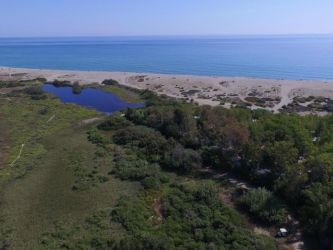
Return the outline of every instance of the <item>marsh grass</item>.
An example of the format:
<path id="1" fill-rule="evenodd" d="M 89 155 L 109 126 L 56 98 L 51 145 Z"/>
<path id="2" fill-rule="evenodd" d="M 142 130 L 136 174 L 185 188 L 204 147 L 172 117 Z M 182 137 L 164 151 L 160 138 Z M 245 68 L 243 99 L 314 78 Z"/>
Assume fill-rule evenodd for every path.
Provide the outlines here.
<path id="1" fill-rule="evenodd" d="M 103 90 L 114 94 L 121 98 L 123 100 L 130 103 L 142 103 L 143 101 L 142 97 L 141 99 L 139 93 L 132 91 L 123 87 L 117 86 L 113 86 L 113 85 L 111 86 L 103 86 L 102 88 Z"/>
<path id="2" fill-rule="evenodd" d="M 45 233 L 56 232 L 60 235 L 68 235 L 69 231 L 80 230 L 79 235 L 83 237 L 94 234 L 87 232 L 92 228 L 86 218 L 94 217 L 101 211 L 106 211 L 112 207 L 121 195 L 133 195 L 140 189 L 138 184 L 123 182 L 106 175 L 112 166 L 108 155 L 96 159 L 97 148 L 87 140 L 86 128 L 81 128 L 77 125 L 81 120 L 99 115 L 96 111 L 86 109 L 70 104 L 62 104 L 58 99 L 48 98 L 44 100 L 32 100 L 27 95 L 21 94 L 8 100 L 1 100 L 0 105 L 2 147 L 6 146 L 6 157 L 2 158 L 0 173 L 0 230 L 1 236 L 0 241 L 7 240 L 10 244 L 10 249 L 52 249 L 52 242 L 47 241 Z M 25 146 L 20 159 L 10 168 L 10 163 L 15 159 L 23 142 Z M 104 228 L 98 234 L 102 235 L 109 233 L 109 229 Z M 73 189 L 75 185 L 81 187 L 77 190 Z M 48 122 L 53 115 L 52 121 Z"/>
<path id="3" fill-rule="evenodd" d="M 0 172 L 0 183 L 10 179 L 24 174 L 25 168 L 32 158 L 36 158 L 44 152 L 43 147 L 40 143 L 41 138 L 54 133 L 72 125 L 83 119 L 99 115 L 96 111 L 84 109 L 72 104 L 63 104 L 57 99 L 49 98 L 45 100 L 33 100 L 25 95 L 21 96 L 12 98 L 10 101 L 2 101 L 0 105 L 0 113 L 6 126 L 2 132 L 10 145 L 5 145 L 10 148 L 6 158 L 2 163 L 3 167 Z M 22 156 L 13 167 L 9 167 L 10 163 L 16 158 L 20 150 L 22 144 L 25 144 Z M 53 115 L 54 117 L 51 122 L 48 122 Z"/>

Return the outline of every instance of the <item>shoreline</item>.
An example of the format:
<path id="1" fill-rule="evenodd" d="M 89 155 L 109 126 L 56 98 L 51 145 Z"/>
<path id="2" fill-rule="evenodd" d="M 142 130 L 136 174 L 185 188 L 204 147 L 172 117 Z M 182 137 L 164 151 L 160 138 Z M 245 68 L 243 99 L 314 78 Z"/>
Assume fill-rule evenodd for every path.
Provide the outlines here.
<path id="1" fill-rule="evenodd" d="M 333 80 L 300 80 L 270 79 L 242 77 L 205 76 L 183 75 L 167 74 L 99 71 L 54 70 L 0 67 L 0 80 L 31 79 L 39 77 L 45 78 L 49 81 L 58 80 L 77 82 L 81 85 L 86 85 L 94 83 L 102 84 L 100 83 L 107 79 L 112 79 L 117 80 L 119 84 L 139 89 L 148 89 L 160 95 L 164 94 L 168 96 L 180 99 L 192 100 L 202 105 L 222 105 L 228 108 L 238 104 L 251 104 L 251 108 L 264 108 L 272 111 L 277 112 L 283 107 L 291 105 L 295 102 L 295 98 L 303 98 L 312 97 L 312 103 L 310 99 L 305 102 L 299 103 L 299 109 L 305 113 L 310 112 L 306 107 L 315 102 L 317 98 L 326 98 L 329 103 L 333 98 Z M 301 104 L 307 104 L 307 106 Z"/>
<path id="2" fill-rule="evenodd" d="M 87 73 L 90 74 L 101 74 L 105 75 L 106 74 L 110 75 L 111 74 L 117 74 L 140 75 L 145 75 L 170 76 L 184 77 L 193 78 L 226 78 L 233 79 L 231 78 L 240 79 L 258 80 L 275 81 L 280 81 L 303 82 L 312 82 L 329 83 L 329 84 L 333 83 L 333 79 L 320 78 L 316 79 L 303 79 L 301 78 L 297 79 L 266 77 L 244 76 L 234 76 L 212 75 L 203 75 L 189 74 L 167 73 L 146 72 L 124 71 L 100 70 L 75 70 L 40 68 L 27 68 L 4 66 L 0 65 L 0 80 L 3 73 L 7 74 L 10 70 L 13 74 L 18 73 L 26 72 L 27 73 L 36 73 L 38 72 L 48 74 L 52 73 L 57 74 L 63 73 L 64 74 L 68 73 L 77 74 L 83 74 Z"/>

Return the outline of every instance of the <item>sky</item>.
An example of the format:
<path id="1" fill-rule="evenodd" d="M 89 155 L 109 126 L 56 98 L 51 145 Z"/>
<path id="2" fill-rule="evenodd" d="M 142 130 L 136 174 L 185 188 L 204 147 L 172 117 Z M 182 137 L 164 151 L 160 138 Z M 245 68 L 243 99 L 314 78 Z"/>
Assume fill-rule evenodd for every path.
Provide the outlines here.
<path id="1" fill-rule="evenodd" d="M 0 37 L 43 37 L 66 36 L 122 36 L 171 35 L 209 35 L 296 34 L 333 33 L 333 0 L 1 0 L 0 7 Z"/>

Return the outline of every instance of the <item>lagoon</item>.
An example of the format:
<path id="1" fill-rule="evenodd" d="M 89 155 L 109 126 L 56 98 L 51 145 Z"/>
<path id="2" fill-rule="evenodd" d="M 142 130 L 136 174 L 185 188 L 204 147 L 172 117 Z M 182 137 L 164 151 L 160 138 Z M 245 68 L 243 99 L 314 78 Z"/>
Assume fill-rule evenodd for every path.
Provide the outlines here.
<path id="1" fill-rule="evenodd" d="M 117 96 L 111 93 L 103 91 L 103 90 L 95 88 L 83 88 L 80 94 L 73 94 L 72 87 L 66 86 L 68 87 L 56 87 L 51 84 L 44 84 L 43 89 L 46 92 L 58 96 L 63 103 L 73 103 L 87 108 L 91 108 L 104 113 L 109 114 L 128 108 L 137 108 L 142 107 L 145 105 L 141 103 L 129 103 L 123 100 Z"/>

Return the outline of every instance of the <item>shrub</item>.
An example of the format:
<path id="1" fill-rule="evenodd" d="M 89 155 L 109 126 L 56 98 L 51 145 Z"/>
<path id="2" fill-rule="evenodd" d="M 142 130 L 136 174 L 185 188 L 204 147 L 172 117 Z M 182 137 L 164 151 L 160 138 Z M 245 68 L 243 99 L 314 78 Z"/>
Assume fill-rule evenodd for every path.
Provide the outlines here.
<path id="1" fill-rule="evenodd" d="M 169 150 L 170 146 L 169 141 L 158 132 L 153 129 L 147 127 L 141 126 L 131 126 L 126 128 L 118 130 L 114 133 L 113 138 L 114 142 L 119 145 L 125 145 L 129 146 L 137 151 L 142 154 L 143 154 L 146 159 L 151 162 L 158 162 L 162 161 L 162 160 Z"/>
<path id="2" fill-rule="evenodd" d="M 23 91 L 27 94 L 30 95 L 31 99 L 36 100 L 43 100 L 47 98 L 47 97 L 41 86 L 32 86 L 27 88 Z"/>
<path id="3" fill-rule="evenodd" d="M 82 88 L 79 84 L 79 82 L 78 84 L 77 82 L 73 84 L 72 89 L 73 94 L 80 94 L 82 92 Z"/>
<path id="4" fill-rule="evenodd" d="M 172 152 L 171 163 L 170 163 L 172 167 L 182 172 L 190 172 L 194 170 L 198 169 L 201 167 L 202 161 L 200 154 L 198 152 L 191 149 L 186 149 L 182 147 L 182 146 L 178 144 Z"/>
<path id="5" fill-rule="evenodd" d="M 45 108 L 43 108 L 37 112 L 41 115 L 45 115 L 48 114 L 49 110 L 46 106 Z"/>
<path id="6" fill-rule="evenodd" d="M 12 88 L 17 87 L 24 86 L 24 83 L 17 81 L 0 81 L 0 88 Z"/>
<path id="7" fill-rule="evenodd" d="M 126 158 L 122 158 L 118 159 L 119 157 L 115 159 L 115 166 L 112 172 L 117 177 L 123 180 L 127 180 L 128 179 L 138 181 L 142 180 L 147 177 L 154 176 L 158 175 L 160 169 L 159 165 L 155 164 L 150 164 L 145 160 L 137 159 L 136 157 L 130 158 L 131 157 Z"/>
<path id="8" fill-rule="evenodd" d="M 119 82 L 113 79 L 107 79 L 103 81 L 102 84 L 105 85 L 112 85 L 110 86 L 115 85 L 119 85 Z"/>
<path id="9" fill-rule="evenodd" d="M 252 214 L 264 222 L 278 224 L 282 224 L 286 222 L 287 218 L 287 212 L 285 208 L 284 204 L 282 204 L 280 200 L 275 197 L 272 193 L 264 188 L 260 188 L 249 191 L 240 198 L 241 205 L 242 203 L 249 211 Z"/>
<path id="10" fill-rule="evenodd" d="M 98 124 L 98 129 L 108 131 L 112 130 L 116 130 L 127 127 L 132 124 L 126 118 L 115 115 L 114 115 L 112 116 L 111 116 L 105 121 L 99 125 Z"/>
<path id="11" fill-rule="evenodd" d="M 146 177 L 143 181 L 142 183 L 145 189 L 157 189 L 159 188 L 161 184 L 159 179 L 156 177 Z"/>
<path id="12" fill-rule="evenodd" d="M 56 80 L 53 81 L 52 84 L 53 85 L 56 87 L 71 87 L 71 82 L 69 81 L 61 81 L 56 79 Z"/>
<path id="13" fill-rule="evenodd" d="M 88 140 L 93 143 L 95 144 L 104 145 L 108 144 L 110 141 L 106 136 L 102 135 L 95 129 L 91 129 L 91 130 L 87 132 L 88 136 Z"/>

